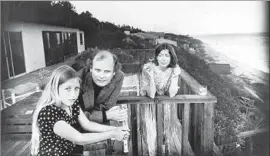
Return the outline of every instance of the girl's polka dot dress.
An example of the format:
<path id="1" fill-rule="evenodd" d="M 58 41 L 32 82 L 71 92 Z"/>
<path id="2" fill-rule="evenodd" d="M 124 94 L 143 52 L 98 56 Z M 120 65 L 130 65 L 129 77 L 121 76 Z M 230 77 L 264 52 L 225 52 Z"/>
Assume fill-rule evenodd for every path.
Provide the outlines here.
<path id="1" fill-rule="evenodd" d="M 78 123 L 79 108 L 78 100 L 76 100 L 76 102 L 71 106 L 72 114 L 71 116 L 65 111 L 59 107 L 58 107 L 54 105 L 50 105 L 43 108 L 42 109 L 39 114 L 38 119 L 38 124 L 39 130 L 41 134 L 40 139 L 40 144 L 39 149 L 38 156 L 66 156 L 71 155 L 71 154 L 73 150 L 76 145 L 72 142 L 61 137 L 57 135 L 53 132 L 53 127 L 56 122 L 62 120 L 67 122 L 68 124 L 73 125 L 77 123 Z"/>

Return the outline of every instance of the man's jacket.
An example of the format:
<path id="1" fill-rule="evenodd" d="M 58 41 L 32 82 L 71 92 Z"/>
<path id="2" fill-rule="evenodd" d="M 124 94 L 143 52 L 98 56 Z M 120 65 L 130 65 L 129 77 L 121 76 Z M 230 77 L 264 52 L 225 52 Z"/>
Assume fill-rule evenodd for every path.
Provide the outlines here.
<path id="1" fill-rule="evenodd" d="M 79 98 L 81 105 L 82 108 L 89 120 L 94 121 L 100 123 L 104 123 L 106 120 L 106 115 L 104 116 L 105 111 L 116 105 L 117 99 L 121 90 L 122 84 L 123 84 L 124 74 L 121 70 L 117 71 L 109 84 L 103 87 L 100 92 L 96 99 L 95 98 L 95 92 L 93 84 L 94 83 L 92 79 L 92 74 L 90 71 L 90 67 L 86 67 L 78 71 L 78 73 L 82 81 L 82 90 L 80 95 Z"/>

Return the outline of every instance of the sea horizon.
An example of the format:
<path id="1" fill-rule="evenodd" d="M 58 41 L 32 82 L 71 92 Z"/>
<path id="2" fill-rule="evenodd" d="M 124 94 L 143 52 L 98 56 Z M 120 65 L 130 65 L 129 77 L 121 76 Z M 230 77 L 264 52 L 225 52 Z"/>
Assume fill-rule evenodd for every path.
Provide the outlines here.
<path id="1" fill-rule="evenodd" d="M 240 63 L 246 67 L 250 67 L 259 70 L 268 74 L 269 74 L 269 37 L 267 32 L 262 32 L 258 33 L 249 33 L 241 34 L 243 33 L 225 34 L 212 34 L 196 36 L 195 38 L 199 39 L 200 40 L 214 49 L 224 55 Z"/>

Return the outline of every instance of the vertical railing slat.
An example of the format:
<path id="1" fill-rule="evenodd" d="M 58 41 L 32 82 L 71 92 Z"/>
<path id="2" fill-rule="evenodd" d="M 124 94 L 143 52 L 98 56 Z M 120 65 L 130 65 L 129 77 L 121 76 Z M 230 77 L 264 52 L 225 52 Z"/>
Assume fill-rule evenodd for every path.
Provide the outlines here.
<path id="1" fill-rule="evenodd" d="M 170 143 L 172 140 L 173 139 L 168 136 L 170 136 L 169 133 L 171 133 L 171 113 L 172 113 L 170 109 L 170 103 L 163 103 L 164 113 L 164 120 L 163 118 L 164 126 L 165 142 L 165 155 L 171 155 L 170 150 Z"/>
<path id="2" fill-rule="evenodd" d="M 140 109 L 140 105 L 138 105 L 140 104 L 136 105 L 136 114 L 137 124 L 136 122 L 137 126 L 137 130 L 136 128 L 137 132 L 137 148 L 138 146 L 137 151 L 138 155 L 142 155 L 142 141 L 141 126 L 141 118 Z"/>
<path id="3" fill-rule="evenodd" d="M 128 126 L 130 130 L 130 135 L 128 141 L 128 152 L 129 150 L 128 154 L 127 152 L 128 156 L 133 156 L 133 138 L 135 141 L 134 134 L 134 129 L 135 131 L 134 127 L 137 125 L 132 124 L 134 119 L 133 117 L 132 108 L 131 109 L 132 105 L 127 105 L 128 111 L 128 120 L 129 118 L 128 122 Z"/>
<path id="4" fill-rule="evenodd" d="M 194 126 L 194 132 L 193 141 L 194 145 L 193 143 L 194 152 L 196 155 L 200 155 L 200 149 L 201 151 L 200 145 L 202 133 L 201 135 L 202 130 L 201 132 L 201 130 L 203 110 L 203 104 L 196 103 L 198 104 L 194 104 L 194 122 L 193 120 Z"/>
<path id="5" fill-rule="evenodd" d="M 190 117 L 189 119 L 190 115 L 189 117 L 190 109 L 190 103 L 185 103 L 184 106 L 183 119 L 183 123 L 182 127 L 183 125 L 182 131 L 183 129 L 182 135 L 183 133 L 182 137 L 183 143 L 183 154 L 184 156 L 188 155 L 189 142 L 188 138 L 189 134 L 189 127 Z"/>
<path id="6" fill-rule="evenodd" d="M 202 134 L 201 141 L 201 151 L 202 155 L 207 155 L 205 156 L 212 155 L 213 149 L 213 144 L 214 140 L 213 137 L 214 133 L 213 120 L 213 108 L 214 104 L 212 103 L 204 103 L 203 110 L 204 113 L 202 117 L 202 121 L 201 134 Z"/>
<path id="7" fill-rule="evenodd" d="M 177 105 L 179 104 L 173 103 L 171 105 L 171 122 L 174 126 L 171 132 L 173 133 L 173 138 L 170 140 L 173 141 L 176 151 L 172 151 L 174 152 L 170 154 L 172 155 L 176 155 L 181 156 L 182 154 L 182 126 L 179 119 L 178 118 L 177 111 L 176 111 L 178 106 Z"/>
<path id="8" fill-rule="evenodd" d="M 164 116 L 163 106 L 162 104 L 158 104 L 154 103 L 157 105 L 157 154 L 161 156 L 165 155 L 165 152 L 163 144 L 163 141 L 164 137 L 163 139 L 164 135 L 163 137 L 164 130 L 163 132 L 164 128 L 164 124 L 163 120 Z"/>

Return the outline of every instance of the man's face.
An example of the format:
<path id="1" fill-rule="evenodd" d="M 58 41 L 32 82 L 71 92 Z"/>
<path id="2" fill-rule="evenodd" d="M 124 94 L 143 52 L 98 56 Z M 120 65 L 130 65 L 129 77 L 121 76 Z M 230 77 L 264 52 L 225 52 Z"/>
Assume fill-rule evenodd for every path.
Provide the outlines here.
<path id="1" fill-rule="evenodd" d="M 101 87 L 103 87 L 110 83 L 115 73 L 114 72 L 114 67 L 113 58 L 105 58 L 102 60 L 98 60 L 94 59 L 93 63 L 92 72 L 92 77 L 95 84 Z"/>

